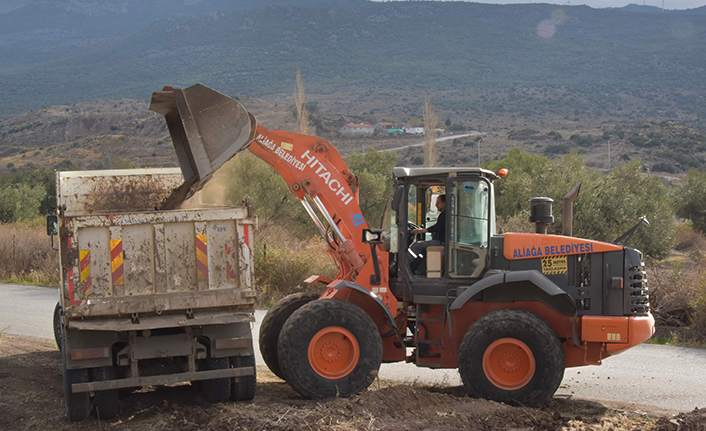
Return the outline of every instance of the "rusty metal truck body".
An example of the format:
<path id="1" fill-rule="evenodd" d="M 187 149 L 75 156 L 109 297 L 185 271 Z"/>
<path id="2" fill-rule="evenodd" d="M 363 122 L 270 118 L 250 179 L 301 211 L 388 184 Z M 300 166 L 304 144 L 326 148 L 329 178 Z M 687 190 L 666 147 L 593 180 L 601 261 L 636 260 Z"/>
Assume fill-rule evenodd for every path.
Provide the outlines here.
<path id="1" fill-rule="evenodd" d="M 93 404 L 103 418 L 117 414 L 117 389 L 202 380 L 205 397 L 214 401 L 251 398 L 254 394 L 254 361 L 251 330 L 254 314 L 255 293 L 252 287 L 252 254 L 251 243 L 253 223 L 249 207 L 205 207 L 193 209 L 156 210 L 164 199 L 185 181 L 179 169 L 135 169 L 125 170 L 57 172 L 57 228 L 61 270 L 62 348 L 64 359 L 64 386 L 69 417 L 76 421 L 87 415 Z"/>

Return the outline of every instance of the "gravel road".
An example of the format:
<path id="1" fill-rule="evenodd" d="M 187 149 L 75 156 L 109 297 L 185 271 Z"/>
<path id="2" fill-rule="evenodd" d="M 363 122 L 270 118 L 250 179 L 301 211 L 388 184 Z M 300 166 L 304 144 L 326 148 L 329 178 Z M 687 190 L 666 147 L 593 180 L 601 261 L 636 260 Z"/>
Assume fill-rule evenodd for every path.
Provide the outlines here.
<path id="1" fill-rule="evenodd" d="M 706 406 L 706 349 L 702 349 L 643 344 L 617 356 L 607 359 L 602 366 L 595 366 L 567 369 L 562 385 L 557 394 L 562 397 L 572 396 L 578 398 L 616 403 L 629 408 L 639 408 L 643 406 L 667 412 L 688 411 Z M 42 338 L 53 338 L 51 318 L 57 299 L 57 289 L 13 284 L 0 284 L 0 331 L 15 335 Z M 380 376 L 384 379 L 428 384 L 445 383 L 451 385 L 461 385 L 458 373 L 454 370 L 433 370 L 416 367 L 410 364 L 382 364 Z M 265 315 L 266 310 L 256 310 L 255 334 L 259 329 L 259 323 Z M 258 364 L 264 363 L 256 346 Z"/>

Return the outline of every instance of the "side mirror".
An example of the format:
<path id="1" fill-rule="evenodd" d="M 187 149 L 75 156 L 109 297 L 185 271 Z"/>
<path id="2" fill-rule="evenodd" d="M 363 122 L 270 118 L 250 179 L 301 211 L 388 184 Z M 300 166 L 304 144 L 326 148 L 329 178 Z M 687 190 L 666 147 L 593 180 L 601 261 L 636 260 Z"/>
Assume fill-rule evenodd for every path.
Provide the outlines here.
<path id="1" fill-rule="evenodd" d="M 404 192 L 404 186 L 399 184 L 395 190 L 393 197 L 392 206 L 393 211 L 397 212 L 401 203 Z"/>
<path id="2" fill-rule="evenodd" d="M 53 236 L 57 235 L 58 231 L 58 217 L 55 215 L 49 215 L 51 216 L 47 216 L 47 235 L 49 236 Z"/>
<path id="3" fill-rule="evenodd" d="M 362 242 L 368 244 L 381 244 L 383 241 L 382 237 L 383 229 L 364 229 L 362 233 Z"/>

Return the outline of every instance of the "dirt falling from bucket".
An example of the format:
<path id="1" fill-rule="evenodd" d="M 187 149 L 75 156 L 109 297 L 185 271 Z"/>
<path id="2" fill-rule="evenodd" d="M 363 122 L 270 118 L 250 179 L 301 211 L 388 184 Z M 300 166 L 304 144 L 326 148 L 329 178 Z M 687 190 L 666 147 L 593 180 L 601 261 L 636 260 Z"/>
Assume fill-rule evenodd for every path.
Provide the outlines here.
<path id="1" fill-rule="evenodd" d="M 228 201 L 228 188 L 233 185 L 229 179 L 228 172 L 230 171 L 229 167 L 233 164 L 234 160 L 230 160 L 223 165 L 204 186 L 201 190 L 196 193 L 190 198 L 179 205 L 178 209 L 191 209 L 209 207 L 219 207 L 226 206 L 233 203 Z"/>

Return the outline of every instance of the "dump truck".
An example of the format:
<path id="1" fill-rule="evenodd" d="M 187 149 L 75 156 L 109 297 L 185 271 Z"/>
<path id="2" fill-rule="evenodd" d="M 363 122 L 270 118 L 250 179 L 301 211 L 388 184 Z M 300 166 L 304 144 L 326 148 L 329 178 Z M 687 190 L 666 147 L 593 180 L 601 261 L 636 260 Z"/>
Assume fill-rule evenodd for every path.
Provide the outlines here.
<path id="1" fill-rule="evenodd" d="M 254 321 L 255 292 L 253 288 L 252 233 L 255 221 L 249 206 L 223 207 L 189 205 L 189 209 L 164 209 L 165 202 L 185 183 L 179 168 L 56 172 L 57 215 L 48 217 L 48 229 L 60 257 L 60 302 L 55 313 L 55 329 L 63 360 L 63 380 L 67 414 L 71 421 L 84 420 L 92 410 L 103 420 L 118 414 L 118 394 L 120 389 L 185 382 L 199 383 L 208 401 L 249 400 L 254 397 L 256 378 L 251 326 Z"/>
<path id="2" fill-rule="evenodd" d="M 518 405 L 538 406 L 552 397 L 562 381 L 565 368 L 600 364 L 607 358 L 646 341 L 654 331 L 642 253 L 625 245 L 572 237 L 571 204 L 580 189 L 570 191 L 565 202 L 563 235 L 547 234 L 552 219 L 551 198 L 533 199 L 531 221 L 536 222 L 536 233 L 497 233 L 494 184 L 508 174 L 506 170 L 494 172 L 476 167 L 397 167 L 390 173 L 395 183 L 391 196 L 387 233 L 370 227 L 361 210 L 358 179 L 333 145 L 322 138 L 264 128 L 238 101 L 198 83 L 185 89 L 167 87 L 153 94 L 150 109 L 164 116 L 185 177 L 184 195 L 193 194 L 224 161 L 245 149 L 273 166 L 313 220 L 340 272 L 332 279 L 314 275 L 305 281 L 321 285 L 321 294 L 298 293 L 284 298 L 271 308 L 262 322 L 258 341 L 267 366 L 306 398 L 346 397 L 366 389 L 375 378 L 381 363 L 405 361 L 420 367 L 457 369 L 469 394 Z M 420 253 L 412 253 L 431 223 L 426 216 L 435 206 L 441 209 L 438 220 L 447 226 L 434 245 L 425 244 Z M 424 266 L 414 265 L 421 256 Z"/>

